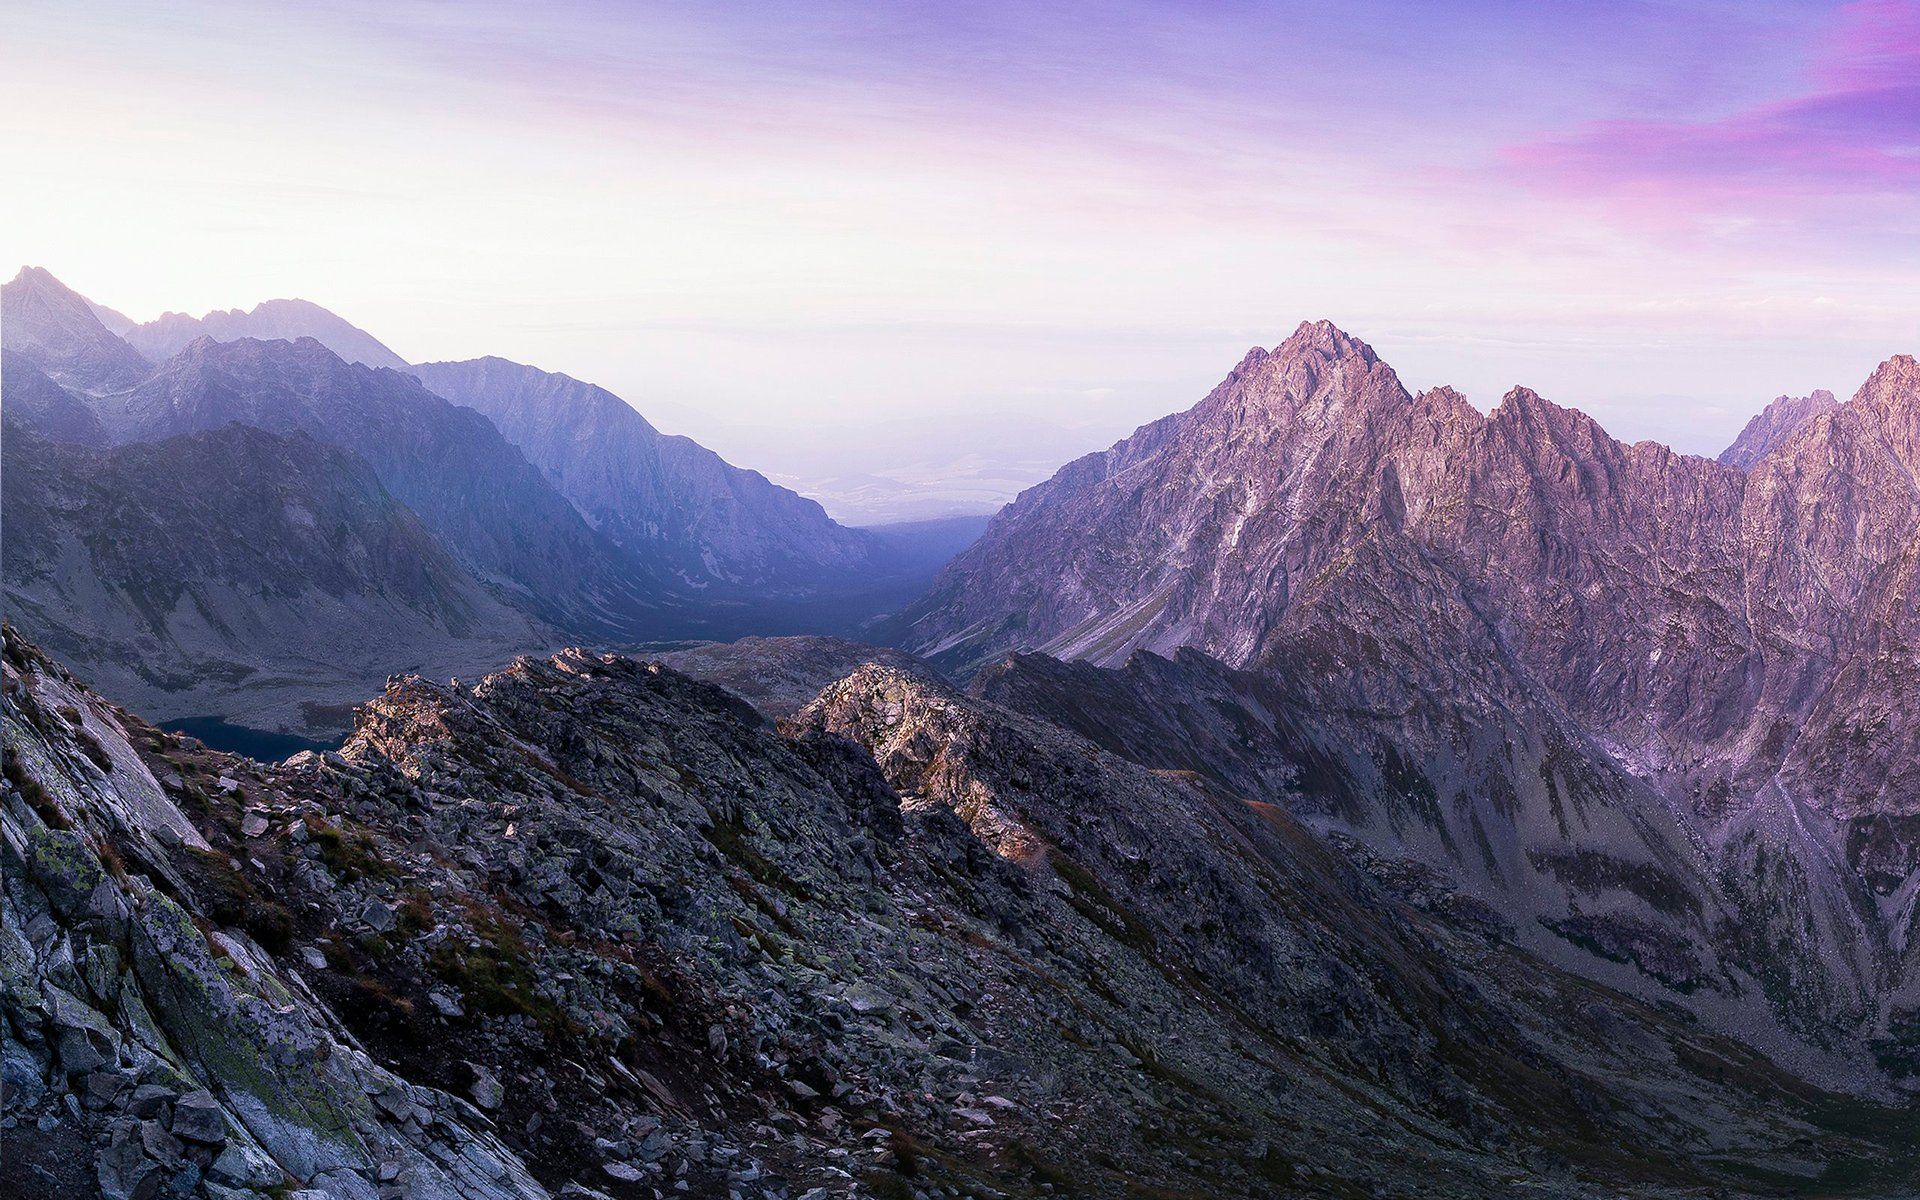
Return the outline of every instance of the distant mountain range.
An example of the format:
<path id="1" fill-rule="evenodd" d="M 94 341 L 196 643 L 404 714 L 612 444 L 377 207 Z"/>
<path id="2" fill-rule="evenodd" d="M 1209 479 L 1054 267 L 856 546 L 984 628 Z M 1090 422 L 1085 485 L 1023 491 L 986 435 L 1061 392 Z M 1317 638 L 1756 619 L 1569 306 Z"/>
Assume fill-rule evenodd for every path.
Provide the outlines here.
<path id="1" fill-rule="evenodd" d="M 598 531 L 633 554 L 660 565 L 688 587 L 770 592 L 844 589 L 869 575 L 886 556 L 886 548 L 869 534 L 837 525 L 817 503 L 771 484 L 756 472 L 738 469 L 690 439 L 662 435 L 625 401 L 594 385 L 495 357 L 461 362 L 429 363 L 410 368 L 433 392 L 486 415 L 527 456 Z"/>
<path id="2" fill-rule="evenodd" d="M 100 489 L 149 483 L 126 448 L 166 443 L 182 467 L 215 443 L 238 457 L 225 468 L 235 479 L 269 481 L 295 446 L 342 456 L 417 522 L 445 558 L 432 567 L 453 610 L 417 609 L 407 580 L 381 574 L 400 565 L 377 557 L 340 583 L 340 621 L 353 609 L 367 654 L 350 655 L 360 686 L 385 676 L 373 663 L 467 662 L 464 645 L 492 662 L 504 647 L 539 649 L 569 638 L 618 643 L 752 632 L 845 631 L 919 590 L 935 566 L 925 548 L 949 541 L 948 531 L 877 533 L 838 526 L 815 504 L 682 438 L 664 437 L 622 400 L 583 382 L 497 359 L 410 367 L 372 336 L 312 303 L 282 300 L 194 319 L 174 312 L 141 326 L 74 293 L 43 269 L 25 268 L 2 292 L 11 427 L 22 434 L 7 461 L 38 443 L 92 447 L 106 457 L 50 452 L 32 468 L 46 484 L 85 483 L 87 506 L 35 510 L 48 537 L 7 545 L 7 585 L 34 633 L 89 673 L 127 675 L 127 696 L 157 715 L 203 715 L 195 706 L 251 704 L 303 679 L 288 663 L 323 642 L 335 625 L 316 617 L 308 640 L 250 616 L 235 569 L 257 546 L 138 564 L 151 594 L 128 597 L 129 576 L 72 554 L 100 552 L 87 523 L 116 499 Z M 286 564 L 292 580 L 327 577 L 336 546 L 293 537 L 281 549 L 318 557 Z M 211 541 L 266 534 L 211 510 L 190 525 Z M 341 663 L 316 656 L 304 682 L 319 689 L 339 682 Z M 154 609 L 156 595 L 177 606 L 190 596 L 206 622 L 186 637 L 182 611 Z M 275 438 L 175 440 L 240 425 Z M 275 724 L 315 733 L 342 720 L 291 721 L 281 705 Z M 228 499 L 210 487 L 175 498 Z M 95 472 L 85 481 L 47 475 L 62 470 Z M 222 654 L 231 669 L 201 669 Z"/>
<path id="3" fill-rule="evenodd" d="M 223 342 L 246 339 L 295 341 L 306 337 L 318 341 L 344 360 L 376 368 L 407 369 L 407 362 L 371 335 L 315 303 L 297 299 L 277 299 L 264 302 L 247 311 L 236 309 L 210 312 L 198 318 L 171 311 L 152 321 L 113 329 L 130 345 L 156 363 L 173 356 L 201 337 Z"/>

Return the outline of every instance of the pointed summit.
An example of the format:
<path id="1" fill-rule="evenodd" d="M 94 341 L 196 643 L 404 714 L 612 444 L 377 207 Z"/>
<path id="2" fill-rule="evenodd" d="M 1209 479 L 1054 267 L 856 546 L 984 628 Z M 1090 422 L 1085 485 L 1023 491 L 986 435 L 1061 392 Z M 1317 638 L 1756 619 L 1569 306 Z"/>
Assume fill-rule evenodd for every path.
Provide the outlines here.
<path id="1" fill-rule="evenodd" d="M 1823 389 L 1802 397 L 1780 396 L 1750 420 L 1733 443 L 1718 456 L 1719 463 L 1749 470 L 1811 420 L 1838 407 L 1838 402 L 1832 393 Z"/>
<path id="2" fill-rule="evenodd" d="M 1370 365 L 1379 362 L 1378 357 L 1370 345 L 1342 330 L 1329 320 L 1302 321 L 1288 339 L 1273 350 L 1273 357 L 1286 359 L 1316 358 L 1326 362 L 1357 358 Z"/>
<path id="3" fill-rule="evenodd" d="M 1288 429 L 1296 420 L 1330 416 L 1343 410 L 1404 411 L 1412 400 L 1390 367 L 1379 359 L 1372 347 L 1325 320 L 1302 322 L 1291 336 L 1264 355 L 1249 354 L 1201 408 L 1224 404 L 1237 418 Z"/>
<path id="4" fill-rule="evenodd" d="M 1920 475 L 1920 361 L 1910 355 L 1896 355 L 1881 364 L 1850 403 L 1889 445 L 1910 474 Z"/>
<path id="5" fill-rule="evenodd" d="M 1500 404 L 1489 417 L 1490 423 L 1561 439 L 1576 437 L 1591 442 L 1614 442 L 1598 421 L 1582 410 L 1557 404 L 1528 387 L 1516 385 L 1504 395 Z"/>
<path id="6" fill-rule="evenodd" d="M 0 346 L 17 352 L 61 385 L 84 392 L 103 393 L 129 389 L 148 373 L 151 363 L 103 325 L 86 299 L 65 286 L 44 268 L 27 266 L 0 290 Z"/>

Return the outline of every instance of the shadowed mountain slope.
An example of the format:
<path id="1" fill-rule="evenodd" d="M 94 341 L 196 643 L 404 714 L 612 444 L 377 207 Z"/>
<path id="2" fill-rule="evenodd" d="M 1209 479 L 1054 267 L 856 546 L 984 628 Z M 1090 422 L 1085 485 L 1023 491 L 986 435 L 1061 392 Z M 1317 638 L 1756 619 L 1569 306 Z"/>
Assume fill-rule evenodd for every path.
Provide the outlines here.
<path id="1" fill-rule="evenodd" d="M 3 713 L 9 772 L 0 790 L 6 1059 L 18 1122 L 4 1134 L 10 1174 L 49 1193 L 86 1198 L 151 1190 L 242 1200 L 308 1189 L 357 1197 L 399 1177 L 415 1195 L 480 1200 L 581 1196 L 842 1194 L 1335 1196 L 1568 1197 L 1895 1192 L 1915 1182 L 1909 1118 L 1897 1109 L 1808 1087 L 1733 1040 L 1540 962 L 1466 909 L 1420 908 L 1330 850 L 1281 809 L 1244 800 L 1205 778 L 1144 768 L 1059 727 L 880 664 L 857 667 L 778 729 L 728 693 L 657 666 L 579 651 L 519 662 L 468 687 L 398 677 L 360 712 L 343 753 L 265 765 L 219 755 L 139 723 L 9 636 Z M 90 1100 L 75 1113 L 59 1098 L 80 1077 Z"/>
<path id="2" fill-rule="evenodd" d="M 688 438 L 663 435 L 621 398 L 593 385 L 496 357 L 462 362 L 423 364 L 410 369 L 434 392 L 483 413 L 499 427 L 600 532 L 633 553 L 659 560 L 690 587 L 778 594 L 853 590 L 889 568 L 887 547 L 868 534 L 836 525 L 816 502 L 774 485 L 758 473 L 737 468 Z"/>

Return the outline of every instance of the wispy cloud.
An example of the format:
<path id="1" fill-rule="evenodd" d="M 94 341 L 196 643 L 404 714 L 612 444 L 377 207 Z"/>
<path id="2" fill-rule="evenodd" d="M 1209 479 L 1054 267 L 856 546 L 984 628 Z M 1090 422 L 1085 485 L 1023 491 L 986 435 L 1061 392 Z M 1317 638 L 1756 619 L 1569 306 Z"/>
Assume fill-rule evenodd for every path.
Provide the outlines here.
<path id="1" fill-rule="evenodd" d="M 1542 192 L 1602 205 L 1635 222 L 1733 238 L 1808 234 L 1807 221 L 1822 221 L 1821 240 L 1835 247 L 1857 240 L 1883 248 L 1907 238 L 1920 218 L 1920 1 L 1867 0 L 1844 7 L 1801 79 L 1786 81 L 1779 98 L 1701 119 L 1595 120 L 1513 144 L 1502 153 L 1508 176 Z"/>
<path id="2" fill-rule="evenodd" d="M 0 160 L 32 165 L 33 188 L 0 189 L 0 229 L 16 252 L 136 316 L 300 294 L 353 314 L 392 344 L 433 359 L 499 352 L 603 383 L 643 404 L 706 408 L 743 422 L 801 428 L 834 414 L 980 413 L 996 403 L 1131 423 L 1191 402 L 1251 343 L 1276 343 L 1302 318 L 1328 316 L 1367 336 L 1414 379 L 1496 396 L 1516 380 L 1601 412 L 1607 399 L 1685 391 L 1726 404 L 1856 380 L 1884 354 L 1920 346 L 1911 272 L 1920 237 L 1915 171 L 1916 0 L 1837 7 L 1828 0 L 986 0 L 733 0 L 446 0 L 442 2 L 206 0 L 9 0 L 0 71 Z"/>

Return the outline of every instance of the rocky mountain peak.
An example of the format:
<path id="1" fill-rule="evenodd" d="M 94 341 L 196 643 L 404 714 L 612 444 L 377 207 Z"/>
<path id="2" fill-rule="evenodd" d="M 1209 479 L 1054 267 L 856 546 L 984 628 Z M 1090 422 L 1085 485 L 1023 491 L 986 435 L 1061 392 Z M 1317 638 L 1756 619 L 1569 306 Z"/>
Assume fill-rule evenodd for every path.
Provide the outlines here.
<path id="1" fill-rule="evenodd" d="M 1194 414 L 1205 427 L 1222 415 L 1235 426 L 1279 431 L 1303 424 L 1308 427 L 1332 426 L 1351 410 L 1362 417 L 1375 413 L 1404 415 L 1412 400 L 1392 370 L 1380 360 L 1371 347 L 1325 320 L 1303 322 L 1290 337 L 1265 354 L 1249 353 Z"/>
<path id="2" fill-rule="evenodd" d="M 1896 355 L 1882 363 L 1855 396 L 1852 404 L 1886 441 L 1909 472 L 1920 474 L 1920 361 L 1910 355 Z"/>
<path id="3" fill-rule="evenodd" d="M 1329 320 L 1303 320 L 1293 333 L 1272 352 L 1275 357 L 1293 359 L 1312 357 L 1328 362 L 1357 357 L 1369 365 L 1379 360 L 1370 345 L 1340 329 Z"/>
<path id="4" fill-rule="evenodd" d="M 87 301 L 41 267 L 23 267 L 12 281 L 0 288 L 0 345 L 29 357 L 33 364 L 63 386 L 91 392 L 119 391 L 135 384 L 150 368 L 150 363 L 102 324 Z"/>
<path id="5" fill-rule="evenodd" d="M 1813 419 L 1838 407 L 1838 402 L 1832 392 L 1822 389 L 1803 397 L 1780 396 L 1749 421 L 1735 441 L 1717 457 L 1719 462 L 1746 470 L 1751 468 L 1774 449 Z"/>
<path id="6" fill-rule="evenodd" d="M 46 268 L 29 265 L 23 265 L 9 283 L 8 287 L 19 289 L 22 293 L 34 291 L 55 290 L 72 295 Z"/>
<path id="7" fill-rule="evenodd" d="M 1557 446 L 1562 453 L 1590 456 L 1613 456 L 1623 449 L 1595 419 L 1581 410 L 1556 404 L 1528 387 L 1516 386 L 1507 393 L 1488 419 L 1488 428 L 1514 440 L 1540 446 Z"/>
<path id="8" fill-rule="evenodd" d="M 1263 346 L 1255 345 L 1247 351 L 1231 373 L 1230 377 L 1242 376 L 1256 368 L 1269 357 L 1270 351 Z"/>

